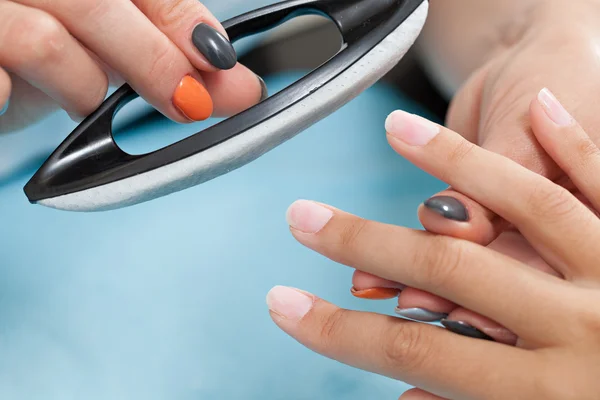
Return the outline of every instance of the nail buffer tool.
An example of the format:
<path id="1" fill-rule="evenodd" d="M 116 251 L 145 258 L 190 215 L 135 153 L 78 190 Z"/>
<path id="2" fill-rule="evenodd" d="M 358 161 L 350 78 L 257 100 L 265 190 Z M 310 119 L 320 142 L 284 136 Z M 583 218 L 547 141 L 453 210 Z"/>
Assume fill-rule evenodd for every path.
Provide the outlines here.
<path id="1" fill-rule="evenodd" d="M 77 127 L 53 153 L 25 186 L 24 190 L 29 202 L 67 211 L 105 211 L 131 206 L 195 186 L 246 165 L 337 110 L 378 81 L 396 65 L 413 45 L 425 24 L 428 8 L 428 0 L 290 0 L 267 6 L 231 19 L 223 23 L 232 42 L 270 29 L 296 16 L 316 13 L 326 16 L 335 22 L 343 39 L 343 46 L 337 54 L 318 68 L 285 89 L 255 106 L 192 136 L 157 151 L 142 155 L 130 155 L 120 149 L 112 138 L 112 121 L 119 109 L 139 95 L 126 84 L 113 93 L 100 107 Z"/>

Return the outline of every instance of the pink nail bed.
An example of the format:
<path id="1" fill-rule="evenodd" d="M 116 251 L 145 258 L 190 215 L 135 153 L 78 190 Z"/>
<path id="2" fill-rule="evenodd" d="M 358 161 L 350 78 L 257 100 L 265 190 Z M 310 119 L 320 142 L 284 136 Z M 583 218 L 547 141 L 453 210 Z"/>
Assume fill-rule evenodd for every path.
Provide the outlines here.
<path id="1" fill-rule="evenodd" d="M 574 121 L 573 118 L 552 93 L 549 89 L 545 88 L 540 91 L 538 96 L 538 100 L 542 106 L 544 110 L 550 119 L 555 123 L 560 126 L 568 126 L 572 125 Z"/>
<path id="2" fill-rule="evenodd" d="M 412 146 L 423 146 L 429 143 L 433 138 L 439 134 L 440 130 L 439 126 L 421 117 L 401 111 L 395 111 L 388 116 L 385 125 L 386 131 L 393 136 Z"/>
<path id="3" fill-rule="evenodd" d="M 297 290 L 288 287 L 280 286 L 276 286 L 267 294 L 267 304 L 270 311 L 288 320 L 300 320 L 312 309 L 314 301 L 311 297 Z"/>
<path id="4" fill-rule="evenodd" d="M 288 224 L 293 228 L 304 233 L 315 234 L 321 231 L 333 216 L 333 212 L 329 209 L 311 201 L 299 200 L 292 204 L 288 210 L 287 215 Z"/>

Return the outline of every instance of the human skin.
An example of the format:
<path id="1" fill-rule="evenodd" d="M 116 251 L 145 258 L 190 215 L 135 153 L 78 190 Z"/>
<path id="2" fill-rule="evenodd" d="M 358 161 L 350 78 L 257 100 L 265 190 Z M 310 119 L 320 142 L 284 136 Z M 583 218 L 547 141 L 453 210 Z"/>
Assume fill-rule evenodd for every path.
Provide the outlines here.
<path id="1" fill-rule="evenodd" d="M 597 23 L 600 17 L 600 2 L 595 0 L 568 2 L 557 0 L 498 1 L 484 0 L 432 0 L 430 16 L 418 46 L 429 71 L 452 100 L 445 125 L 483 148 L 505 156 L 571 190 L 588 206 L 588 201 L 572 184 L 565 174 L 545 152 L 532 133 L 529 112 L 530 101 L 543 86 L 548 86 L 588 132 L 595 143 L 600 142 L 600 118 L 594 107 L 597 89 L 600 85 L 600 27 Z M 465 239 L 494 248 L 535 268 L 557 276 L 562 275 L 550 266 L 517 230 L 511 229 L 505 220 L 458 191 L 448 190 L 437 195 L 451 196 L 464 205 L 470 218 L 467 222 L 448 219 L 422 205 L 419 210 L 420 221 L 428 231 Z M 380 287 L 403 289 L 398 298 L 398 310 L 419 309 L 443 316 L 449 314 L 449 320 L 466 322 L 502 342 L 515 343 L 517 337 L 493 321 L 437 296 L 357 271 L 353 280 L 353 293 Z M 511 189 L 507 186 L 505 196 L 511 196 Z"/>
<path id="2" fill-rule="evenodd" d="M 386 121 L 387 140 L 397 153 L 423 170 L 444 181 L 513 224 L 561 276 L 554 276 L 530 267 L 515 259 L 471 241 L 367 220 L 317 202 L 301 200 L 291 205 L 287 214 L 291 233 L 299 243 L 341 264 L 438 295 L 506 326 L 520 338 L 516 346 L 462 336 L 436 326 L 378 314 L 342 309 L 312 294 L 293 288 L 277 286 L 266 295 L 270 315 L 280 328 L 302 344 L 323 355 L 355 367 L 404 381 L 418 388 L 403 394 L 400 399 L 458 399 L 462 400 L 527 399 L 561 400 L 597 398 L 600 387 L 597 377 L 599 372 L 600 344 L 597 333 L 600 322 L 600 272 L 597 261 L 600 256 L 597 239 L 600 235 L 600 219 L 574 195 L 563 187 L 503 156 L 477 146 L 456 133 L 417 116 L 397 110 Z M 543 89 L 531 102 L 529 115 L 535 138 L 596 209 L 600 207 L 600 149 L 547 89 Z M 512 196 L 503 195 L 510 185 Z"/>
<path id="3" fill-rule="evenodd" d="M 117 0 L 113 1 L 91 0 L 13 0 L 0 2 L 0 110 L 6 109 L 0 117 L 0 133 L 13 132 L 42 119 L 50 113 L 60 109 L 64 110 L 77 122 L 96 110 L 105 98 L 109 87 L 119 85 L 126 81 L 151 105 L 173 121 L 187 123 L 205 119 L 211 116 L 228 116 L 244 110 L 260 101 L 263 91 L 262 81 L 247 68 L 236 62 L 235 52 L 228 41 L 225 31 L 216 18 L 198 0 Z"/>

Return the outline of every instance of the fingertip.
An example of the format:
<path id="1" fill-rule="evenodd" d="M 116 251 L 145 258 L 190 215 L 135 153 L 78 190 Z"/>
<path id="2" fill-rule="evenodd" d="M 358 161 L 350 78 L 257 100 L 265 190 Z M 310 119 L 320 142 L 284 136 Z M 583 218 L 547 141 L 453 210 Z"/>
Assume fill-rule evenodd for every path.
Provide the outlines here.
<path id="1" fill-rule="evenodd" d="M 256 105 L 265 99 L 268 94 L 267 86 L 262 79 L 258 77 L 255 73 L 243 65 L 238 63 L 231 70 L 207 73 L 203 73 L 203 77 L 206 83 L 206 87 L 211 94 L 215 105 L 214 116 L 219 117 L 227 117 L 235 115 Z"/>
<path id="2" fill-rule="evenodd" d="M 310 293 L 294 288 L 283 286 L 274 286 L 268 293 L 266 297 L 266 303 L 272 316 L 279 321 L 283 320 L 294 323 L 300 321 L 313 308 L 316 298 Z"/>
<path id="3" fill-rule="evenodd" d="M 191 75 L 185 75 L 177 86 L 172 98 L 173 105 L 190 121 L 204 121 L 211 117 L 214 111 L 214 104 L 211 95 L 205 86 Z"/>

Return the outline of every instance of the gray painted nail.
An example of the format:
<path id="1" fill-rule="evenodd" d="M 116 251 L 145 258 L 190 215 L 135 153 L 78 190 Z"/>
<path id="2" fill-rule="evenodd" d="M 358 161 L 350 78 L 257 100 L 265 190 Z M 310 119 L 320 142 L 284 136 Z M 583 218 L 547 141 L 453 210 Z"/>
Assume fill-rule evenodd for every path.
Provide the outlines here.
<path id="1" fill-rule="evenodd" d="M 229 42 L 225 36 L 209 25 L 203 23 L 196 26 L 192 33 L 192 41 L 195 46 L 213 66 L 222 70 L 227 70 L 233 68 L 237 63 L 237 55 L 233 45 Z"/>
<path id="2" fill-rule="evenodd" d="M 261 98 L 259 102 L 261 102 L 267 99 L 269 95 L 268 89 L 266 84 L 265 82 L 260 76 L 256 75 L 261 85 Z"/>
<path id="3" fill-rule="evenodd" d="M 449 314 L 435 312 L 428 310 L 420 308 L 415 308 L 401 309 L 397 307 L 395 310 L 395 313 L 405 318 L 411 319 L 416 321 L 427 322 L 437 322 L 447 317 Z"/>
<path id="4" fill-rule="evenodd" d="M 492 338 L 483 332 L 472 326 L 471 325 L 461 321 L 453 321 L 444 319 L 440 322 L 444 327 L 450 331 L 460 335 L 473 338 L 486 340 L 493 341 L 493 338 Z"/>
<path id="5" fill-rule="evenodd" d="M 466 207 L 459 201 L 453 197 L 445 196 L 439 196 L 437 197 L 433 197 L 427 200 L 424 204 L 427 208 L 435 212 L 448 219 L 463 222 L 469 221 L 469 216 Z"/>
<path id="6" fill-rule="evenodd" d="M 8 110 L 10 99 L 7 99 L 6 102 L 2 108 L 1 110 L 0 108 L 0 116 L 1 116 L 6 113 L 7 109 Z"/>

